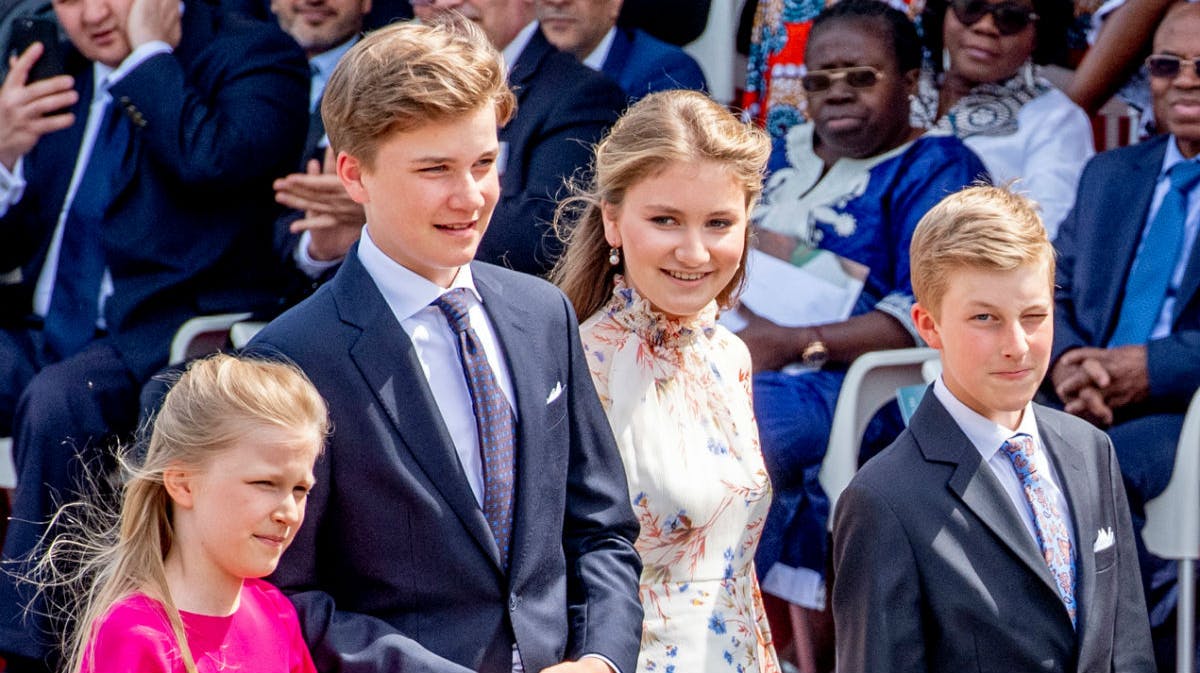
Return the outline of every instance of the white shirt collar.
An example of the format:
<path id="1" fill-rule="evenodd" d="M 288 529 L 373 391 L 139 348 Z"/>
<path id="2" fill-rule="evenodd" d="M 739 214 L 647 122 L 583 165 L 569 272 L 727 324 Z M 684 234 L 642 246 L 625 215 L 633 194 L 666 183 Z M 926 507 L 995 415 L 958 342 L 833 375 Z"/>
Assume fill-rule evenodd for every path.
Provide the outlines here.
<path id="1" fill-rule="evenodd" d="M 93 101 L 99 101 L 101 96 L 108 95 L 109 78 L 116 69 L 94 60 L 93 65 Z"/>
<path id="2" fill-rule="evenodd" d="M 1015 429 L 1007 428 L 990 420 L 968 407 L 955 396 L 946 385 L 943 379 L 940 375 L 934 384 L 933 393 L 981 455 L 985 462 L 989 461 L 1009 438 L 1018 433 L 1030 434 L 1037 447 L 1042 445 L 1031 403 L 1026 404 L 1019 426 Z"/>
<path id="3" fill-rule="evenodd" d="M 357 32 L 341 44 L 314 56 L 309 59 L 309 64 L 317 70 L 321 78 L 327 80 L 343 55 L 359 41 L 362 36 Z"/>
<path id="4" fill-rule="evenodd" d="M 526 25 L 502 51 L 502 56 L 508 72 L 511 73 L 512 68 L 533 37 L 534 32 L 539 29 L 537 21 L 532 21 Z"/>
<path id="5" fill-rule="evenodd" d="M 596 47 L 588 55 L 582 62 L 593 70 L 600 71 L 610 52 L 616 35 L 616 28 L 614 25 L 605 35 Z"/>
<path id="6" fill-rule="evenodd" d="M 474 285 L 470 265 L 461 266 L 449 288 L 443 288 L 405 267 L 386 255 L 372 240 L 367 227 L 363 226 L 357 253 L 360 261 L 377 286 L 398 321 L 404 321 L 428 306 L 449 289 L 468 288 L 482 304 L 482 299 Z"/>

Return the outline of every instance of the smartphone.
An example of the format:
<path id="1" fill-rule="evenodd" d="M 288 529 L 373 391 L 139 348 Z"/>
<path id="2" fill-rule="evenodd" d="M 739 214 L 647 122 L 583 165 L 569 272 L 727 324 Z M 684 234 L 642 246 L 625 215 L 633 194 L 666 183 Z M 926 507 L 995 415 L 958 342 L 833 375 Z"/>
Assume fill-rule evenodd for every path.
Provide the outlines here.
<path id="1" fill-rule="evenodd" d="M 50 19 L 31 17 L 17 17 L 12 24 L 7 53 L 11 56 L 18 56 L 35 42 L 42 42 L 44 52 L 32 66 L 27 82 L 32 82 L 60 75 L 65 73 L 64 57 L 56 23 Z"/>

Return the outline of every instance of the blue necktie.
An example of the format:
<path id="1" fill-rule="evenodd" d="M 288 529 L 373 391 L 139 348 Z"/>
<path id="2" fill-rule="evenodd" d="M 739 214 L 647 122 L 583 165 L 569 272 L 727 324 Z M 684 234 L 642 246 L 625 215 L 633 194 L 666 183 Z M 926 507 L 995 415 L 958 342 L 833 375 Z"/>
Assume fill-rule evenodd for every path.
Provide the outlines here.
<path id="1" fill-rule="evenodd" d="M 1076 572 L 1071 540 L 1064 518 L 1054 505 L 1033 461 L 1033 457 L 1037 450 L 1030 434 L 1018 433 L 1005 442 L 1000 448 L 1010 460 L 1019 479 L 1035 525 L 1036 542 L 1053 577 L 1056 588 L 1074 626 L 1076 622 L 1077 612 L 1075 594 Z"/>
<path id="2" fill-rule="evenodd" d="M 1200 181 L 1200 161 L 1183 161 L 1174 165 L 1168 172 L 1170 187 L 1148 229 L 1142 246 L 1135 259 L 1127 281 L 1116 328 L 1109 342 L 1109 347 L 1146 343 L 1161 311 L 1183 245 L 1188 192 Z"/>
<path id="3" fill-rule="evenodd" d="M 515 484 L 516 423 L 514 414 L 497 381 L 478 336 L 470 324 L 468 313 L 468 289 L 458 288 L 448 291 L 432 303 L 443 312 L 458 337 L 458 349 L 469 389 L 476 421 L 483 468 L 484 493 L 483 512 L 500 551 L 501 565 L 507 569 L 513 520 L 513 507 Z"/>
<path id="4" fill-rule="evenodd" d="M 48 351 L 56 359 L 66 358 L 80 351 L 94 337 L 98 315 L 98 306 L 101 283 L 106 264 L 102 240 L 103 226 L 106 210 L 116 195 L 115 179 L 129 149 L 131 136 L 130 122 L 114 102 L 110 102 L 103 117 L 93 148 L 65 219 L 52 295 L 43 330 Z"/>

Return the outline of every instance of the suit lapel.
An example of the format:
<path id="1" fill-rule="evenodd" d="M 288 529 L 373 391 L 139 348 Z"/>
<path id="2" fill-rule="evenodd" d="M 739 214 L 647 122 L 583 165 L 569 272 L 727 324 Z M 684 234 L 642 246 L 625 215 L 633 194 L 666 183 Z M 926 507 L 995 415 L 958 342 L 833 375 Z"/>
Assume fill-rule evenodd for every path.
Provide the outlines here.
<path id="1" fill-rule="evenodd" d="M 1035 410 L 1041 439 L 1056 469 L 1070 507 L 1073 527 L 1076 564 L 1076 577 L 1077 633 L 1085 634 L 1095 587 L 1095 561 L 1094 554 L 1090 547 L 1094 533 L 1097 529 L 1091 505 L 1095 500 L 1091 479 L 1094 475 L 1089 475 L 1082 452 L 1076 445 L 1068 441 L 1059 433 L 1057 425 L 1046 421 Z"/>
<path id="2" fill-rule="evenodd" d="M 632 46 L 632 42 L 624 29 L 618 27 L 615 31 L 610 50 L 603 63 L 601 70 L 615 81 L 619 81 L 620 76 L 630 56 Z"/>
<path id="3" fill-rule="evenodd" d="M 1149 141 L 1144 150 L 1129 158 L 1128 173 L 1121 174 L 1123 184 L 1142 186 L 1134 193 L 1118 190 L 1110 194 L 1111 202 L 1107 212 L 1125 214 L 1111 218 L 1111 231 L 1104 236 L 1104 240 L 1112 242 L 1112 256 L 1094 260 L 1091 263 L 1108 266 L 1110 261 L 1119 265 L 1115 278 L 1127 278 L 1135 257 L 1155 189 L 1156 178 L 1161 165 L 1166 146 L 1164 141 Z M 1120 314 L 1119 308 L 1125 285 L 1123 281 L 1106 283 L 1107 296 L 1101 305 L 1118 309 L 1108 311 L 1103 336 L 1106 343 L 1111 336 Z"/>
<path id="4" fill-rule="evenodd" d="M 362 332 L 350 347 L 350 356 L 395 428 L 399 439 L 420 466 L 431 484 L 455 513 L 470 534 L 499 568 L 499 552 L 489 527 L 467 480 L 410 340 L 358 259 L 355 247 L 347 256 L 334 285 L 338 311 L 343 320 L 360 328 Z"/>
<path id="5" fill-rule="evenodd" d="M 547 425 L 545 397 L 550 389 L 540 375 L 547 370 L 547 365 L 540 358 L 541 354 L 528 347 L 518 347 L 529 343 L 528 325 L 534 324 L 535 317 L 492 276 L 486 267 L 475 264 L 472 269 L 476 287 L 483 299 L 485 309 L 502 347 L 513 386 L 518 419 L 517 430 L 516 484 L 513 539 L 510 550 L 510 576 L 514 576 L 529 548 L 529 536 L 534 532 L 530 527 L 540 518 L 536 510 L 538 501 L 534 480 L 541 466 L 547 465 L 546 453 L 560 447 L 544 446 L 543 437 L 537 430 Z"/>
<path id="6" fill-rule="evenodd" d="M 954 464 L 956 468 L 947 483 L 948 488 L 957 495 L 970 511 L 982 521 L 1001 543 L 1005 546 L 1051 591 L 1055 591 L 1053 579 L 1037 545 L 1012 505 L 1009 496 L 975 447 L 930 390 L 924 397 L 909 426 L 926 460 Z"/>

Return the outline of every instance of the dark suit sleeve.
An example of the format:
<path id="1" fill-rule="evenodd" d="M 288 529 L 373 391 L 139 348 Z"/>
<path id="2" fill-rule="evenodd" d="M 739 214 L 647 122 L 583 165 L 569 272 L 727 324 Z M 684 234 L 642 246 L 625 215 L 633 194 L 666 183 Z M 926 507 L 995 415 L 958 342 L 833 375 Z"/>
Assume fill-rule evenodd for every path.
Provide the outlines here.
<path id="1" fill-rule="evenodd" d="M 920 582 L 915 558 L 902 522 L 886 499 L 868 485 L 858 480 L 851 482 L 838 501 L 833 532 L 833 610 L 837 635 L 837 659 L 839 669 L 859 673 L 925 673 L 926 668 Z"/>
<path id="2" fill-rule="evenodd" d="M 1200 386 L 1200 330 L 1181 330 L 1162 338 L 1149 341 L 1147 345 L 1147 354 L 1151 399 L 1162 399 L 1185 404 Z"/>
<path id="3" fill-rule="evenodd" d="M 1077 326 L 1073 293 L 1073 281 L 1078 254 L 1076 235 L 1083 217 L 1080 211 L 1087 207 L 1094 163 L 1089 161 L 1080 180 L 1080 186 L 1074 206 L 1060 225 L 1054 243 L 1057 254 L 1055 287 L 1054 340 L 1050 365 L 1051 369 L 1060 357 L 1069 350 L 1087 345 Z"/>
<path id="4" fill-rule="evenodd" d="M 565 181 L 590 164 L 594 146 L 616 119 L 624 105 L 624 97 L 619 87 L 606 78 L 595 76 L 580 80 L 568 90 L 555 90 L 556 103 L 545 115 L 542 125 L 522 141 L 522 147 L 510 146 L 508 152 L 523 152 L 524 175 L 515 183 L 525 186 L 518 193 L 502 194 L 492 219 L 501 226 L 493 235 L 504 236 L 507 240 L 484 240 L 482 248 L 506 250 L 504 257 L 491 260 L 514 269 L 531 273 L 543 273 L 550 270 L 562 249 L 552 231 L 554 208 L 564 191 Z M 506 176 L 501 180 L 502 186 L 510 180 Z"/>
<path id="5" fill-rule="evenodd" d="M 226 24 L 230 33 L 216 39 L 225 43 L 222 49 L 208 50 L 203 58 L 214 62 L 194 64 L 188 71 L 174 54 L 160 54 L 147 59 L 112 87 L 113 98 L 145 120 L 141 132 L 145 149 L 157 159 L 156 164 L 171 173 L 194 195 L 200 190 L 216 197 L 228 196 L 229 190 L 243 191 L 247 183 L 258 185 L 288 171 L 298 163 L 306 130 L 308 81 L 303 54 L 288 38 L 267 24 L 255 24 L 251 28 Z M 254 36 L 243 33 L 250 30 L 258 31 Z"/>
<path id="6" fill-rule="evenodd" d="M 1116 614 L 1114 622 L 1112 668 L 1113 673 L 1151 673 L 1156 670 L 1143 591 L 1133 528 L 1130 517 L 1127 499 L 1115 453 L 1106 434 L 1103 439 L 1108 460 L 1107 471 L 1116 529 L 1114 535 L 1117 546 L 1117 564 L 1119 595 L 1116 601 Z"/>
<path id="7" fill-rule="evenodd" d="M 567 650 L 569 659 L 576 659 L 585 654 L 600 654 L 612 661 L 624 673 L 635 671 L 640 641 L 643 613 L 637 590 L 642 563 L 633 545 L 640 529 L 631 507 L 625 473 L 611 430 L 593 385 L 580 342 L 577 321 L 564 296 L 562 303 L 569 327 L 567 337 L 570 353 L 569 421 L 572 425 L 563 538 L 568 580 L 568 604 L 571 635 Z"/>

